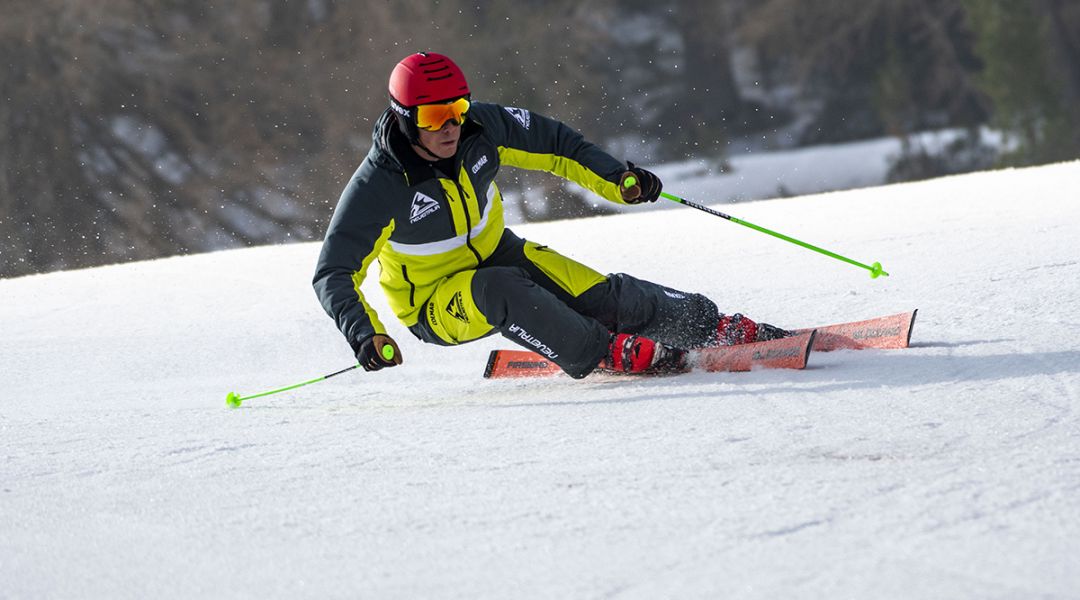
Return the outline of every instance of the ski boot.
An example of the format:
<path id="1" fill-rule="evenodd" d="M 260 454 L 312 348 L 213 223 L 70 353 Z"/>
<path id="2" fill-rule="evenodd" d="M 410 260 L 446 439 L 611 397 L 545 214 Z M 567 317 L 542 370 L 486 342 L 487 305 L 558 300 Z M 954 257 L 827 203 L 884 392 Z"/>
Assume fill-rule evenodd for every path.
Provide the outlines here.
<path id="1" fill-rule="evenodd" d="M 721 315 L 717 330 L 717 340 L 716 345 L 725 346 L 764 341 L 789 337 L 794 333 L 766 323 L 758 323 L 738 313 L 731 315 Z"/>
<path id="2" fill-rule="evenodd" d="M 601 361 L 598 368 L 606 371 L 624 374 L 649 374 L 680 373 L 688 371 L 686 351 L 672 347 L 642 336 L 622 333 L 618 334 L 612 333 L 607 357 Z"/>

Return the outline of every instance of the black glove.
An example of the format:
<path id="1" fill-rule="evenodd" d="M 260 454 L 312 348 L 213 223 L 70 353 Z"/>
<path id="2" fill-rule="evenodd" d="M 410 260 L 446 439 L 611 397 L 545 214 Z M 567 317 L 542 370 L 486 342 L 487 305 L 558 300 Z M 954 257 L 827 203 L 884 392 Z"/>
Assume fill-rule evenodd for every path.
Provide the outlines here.
<path id="1" fill-rule="evenodd" d="M 623 201 L 629 204 L 638 204 L 646 202 L 655 202 L 659 197 L 662 190 L 662 184 L 659 178 L 654 173 L 638 167 L 628 161 L 628 169 L 620 178 L 620 190 Z M 627 185 L 629 178 L 633 178 L 633 185 Z"/>
<path id="2" fill-rule="evenodd" d="M 359 364 L 367 371 L 376 371 L 386 367 L 393 367 L 402 363 L 401 352 L 392 338 L 383 334 L 374 334 L 355 345 L 354 350 Z"/>

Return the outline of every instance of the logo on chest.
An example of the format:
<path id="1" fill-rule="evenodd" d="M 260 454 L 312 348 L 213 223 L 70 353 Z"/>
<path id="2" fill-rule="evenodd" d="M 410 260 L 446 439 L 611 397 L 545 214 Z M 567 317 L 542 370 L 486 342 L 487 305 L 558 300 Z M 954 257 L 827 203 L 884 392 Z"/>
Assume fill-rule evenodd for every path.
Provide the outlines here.
<path id="1" fill-rule="evenodd" d="M 414 224 L 431 214 L 439 210 L 440 206 L 438 202 L 433 198 L 417 191 L 414 197 L 411 206 L 409 222 Z"/>
<path id="2" fill-rule="evenodd" d="M 471 171 L 473 175 L 477 174 L 480 169 L 488 162 L 488 157 L 485 153 L 471 168 Z"/>

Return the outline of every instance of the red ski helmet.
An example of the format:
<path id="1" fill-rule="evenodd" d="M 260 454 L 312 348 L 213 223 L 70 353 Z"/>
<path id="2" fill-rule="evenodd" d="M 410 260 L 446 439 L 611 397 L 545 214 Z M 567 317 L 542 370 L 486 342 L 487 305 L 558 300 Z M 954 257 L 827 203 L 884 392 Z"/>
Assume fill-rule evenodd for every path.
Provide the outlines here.
<path id="1" fill-rule="evenodd" d="M 414 108 L 419 105 L 437 103 L 469 96 L 470 91 L 463 72 L 451 59 L 441 54 L 429 52 L 419 52 L 403 59 L 394 67 L 389 80 L 389 92 L 391 109 L 399 116 L 400 127 L 412 143 L 418 138 Z"/>
<path id="2" fill-rule="evenodd" d="M 435 53 L 421 52 L 409 56 L 399 62 L 391 73 L 389 84 L 390 97 L 404 107 L 409 108 L 422 104 L 436 103 L 468 95 L 470 91 L 463 72 L 453 61 L 444 55 Z"/>

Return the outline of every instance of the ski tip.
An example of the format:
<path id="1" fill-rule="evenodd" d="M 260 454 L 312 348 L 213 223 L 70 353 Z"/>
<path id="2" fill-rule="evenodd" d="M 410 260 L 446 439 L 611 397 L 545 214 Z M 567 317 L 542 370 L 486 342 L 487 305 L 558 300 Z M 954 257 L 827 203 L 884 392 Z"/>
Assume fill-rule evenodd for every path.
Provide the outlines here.
<path id="1" fill-rule="evenodd" d="M 814 341 L 817 335 L 817 330 L 815 329 L 809 332 L 807 341 L 805 347 L 803 362 L 804 368 L 808 363 L 809 357 L 812 351 L 813 347 Z"/>
<path id="2" fill-rule="evenodd" d="M 911 316 L 908 328 L 907 335 L 907 342 L 905 347 L 910 347 L 911 336 L 913 331 L 915 320 L 919 309 L 915 309 L 911 312 Z"/>

